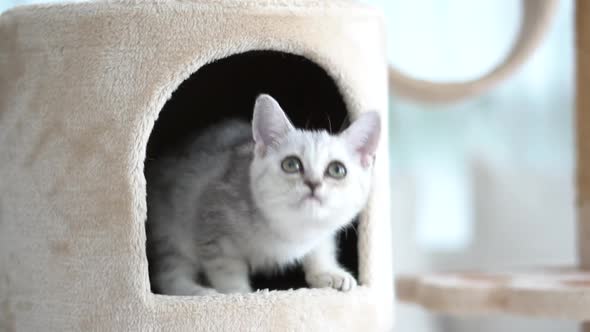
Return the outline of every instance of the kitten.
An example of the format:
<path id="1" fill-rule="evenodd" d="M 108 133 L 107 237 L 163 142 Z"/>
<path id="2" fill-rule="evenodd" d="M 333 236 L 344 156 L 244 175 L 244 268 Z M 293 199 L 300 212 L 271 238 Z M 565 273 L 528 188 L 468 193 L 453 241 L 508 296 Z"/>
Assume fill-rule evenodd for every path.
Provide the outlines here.
<path id="1" fill-rule="evenodd" d="M 380 133 L 380 118 L 376 112 L 365 112 L 347 129 L 337 136 L 324 131 L 307 131 L 294 128 L 277 102 L 269 95 L 259 95 L 255 104 L 252 125 L 236 120 L 227 121 L 206 130 L 192 142 L 183 155 L 155 161 L 148 169 L 148 251 L 152 284 L 158 292 L 171 295 L 201 295 L 215 293 L 251 292 L 249 272 L 270 272 L 298 261 L 302 261 L 307 283 L 312 287 L 329 287 L 344 291 L 352 290 L 356 285 L 355 279 L 339 265 L 336 259 L 335 235 L 338 230 L 348 225 L 365 205 L 369 196 L 374 156 Z"/>

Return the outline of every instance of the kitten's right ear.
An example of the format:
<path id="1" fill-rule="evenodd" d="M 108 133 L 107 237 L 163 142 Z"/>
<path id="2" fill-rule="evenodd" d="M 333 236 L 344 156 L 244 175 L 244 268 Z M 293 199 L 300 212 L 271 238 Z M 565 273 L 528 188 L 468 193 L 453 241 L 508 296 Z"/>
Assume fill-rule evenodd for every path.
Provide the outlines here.
<path id="1" fill-rule="evenodd" d="M 252 123 L 253 137 L 256 144 L 256 150 L 263 154 L 268 146 L 275 144 L 281 138 L 291 131 L 295 130 L 295 129 L 276 100 L 269 95 L 263 94 L 258 96 L 255 103 Z"/>
<path id="2" fill-rule="evenodd" d="M 381 129 L 381 122 L 379 113 L 372 111 L 361 114 L 341 135 L 349 142 L 349 144 L 361 155 L 361 163 L 363 167 L 368 167 L 374 158 L 379 141 Z"/>

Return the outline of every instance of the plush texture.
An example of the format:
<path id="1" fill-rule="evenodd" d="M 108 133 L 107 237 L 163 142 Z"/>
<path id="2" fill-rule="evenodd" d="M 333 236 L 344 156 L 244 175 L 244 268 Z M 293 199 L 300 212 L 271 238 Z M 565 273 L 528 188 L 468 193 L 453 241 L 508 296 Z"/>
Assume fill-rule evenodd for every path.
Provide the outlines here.
<path id="1" fill-rule="evenodd" d="M 387 124 L 387 77 L 382 20 L 374 11 L 347 1 L 250 1 L 244 0 L 196 1 L 108 1 L 18 8 L 0 15 L 0 170 L 0 331 L 31 331 L 98 330 L 303 331 L 386 330 L 391 327 L 393 301 L 389 215 L 387 126 L 384 126 L 375 166 L 377 177 L 369 205 L 358 224 L 358 270 L 361 287 L 349 293 L 326 290 L 265 291 L 242 295 L 222 295 L 205 298 L 164 296 L 151 294 L 145 250 L 146 186 L 143 170 L 148 139 L 160 110 L 180 84 L 203 65 L 231 55 L 254 50 L 273 50 L 300 55 L 319 65 L 335 83 L 352 118 L 365 110 L 377 110 Z M 202 114 L 216 110 L 197 109 Z"/>

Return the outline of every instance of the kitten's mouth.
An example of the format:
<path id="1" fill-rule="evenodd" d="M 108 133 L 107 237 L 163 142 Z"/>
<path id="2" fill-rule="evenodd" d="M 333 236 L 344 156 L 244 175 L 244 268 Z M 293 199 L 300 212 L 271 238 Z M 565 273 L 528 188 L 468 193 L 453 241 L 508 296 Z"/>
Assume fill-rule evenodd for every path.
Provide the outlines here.
<path id="1" fill-rule="evenodd" d="M 321 198 L 316 195 L 312 193 L 309 193 L 304 196 L 301 201 L 302 203 L 307 202 L 314 202 L 320 204 L 324 203 L 323 202 Z"/>

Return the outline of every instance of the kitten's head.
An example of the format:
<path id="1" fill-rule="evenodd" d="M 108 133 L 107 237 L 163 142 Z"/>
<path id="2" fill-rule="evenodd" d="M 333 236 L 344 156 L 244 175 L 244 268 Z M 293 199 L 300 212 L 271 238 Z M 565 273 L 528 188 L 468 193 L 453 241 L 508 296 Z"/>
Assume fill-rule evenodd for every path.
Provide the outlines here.
<path id="1" fill-rule="evenodd" d="M 256 101 L 252 124 L 255 147 L 255 154 L 251 167 L 251 185 L 255 202 L 265 215 L 279 228 L 288 231 L 304 228 L 313 229 L 335 230 L 349 223 L 359 213 L 366 203 L 370 192 L 373 162 L 380 134 L 380 118 L 377 112 L 365 112 L 343 132 L 337 135 L 331 135 L 325 131 L 311 131 L 296 129 L 291 123 L 277 102 L 269 95 L 260 95 Z"/>

